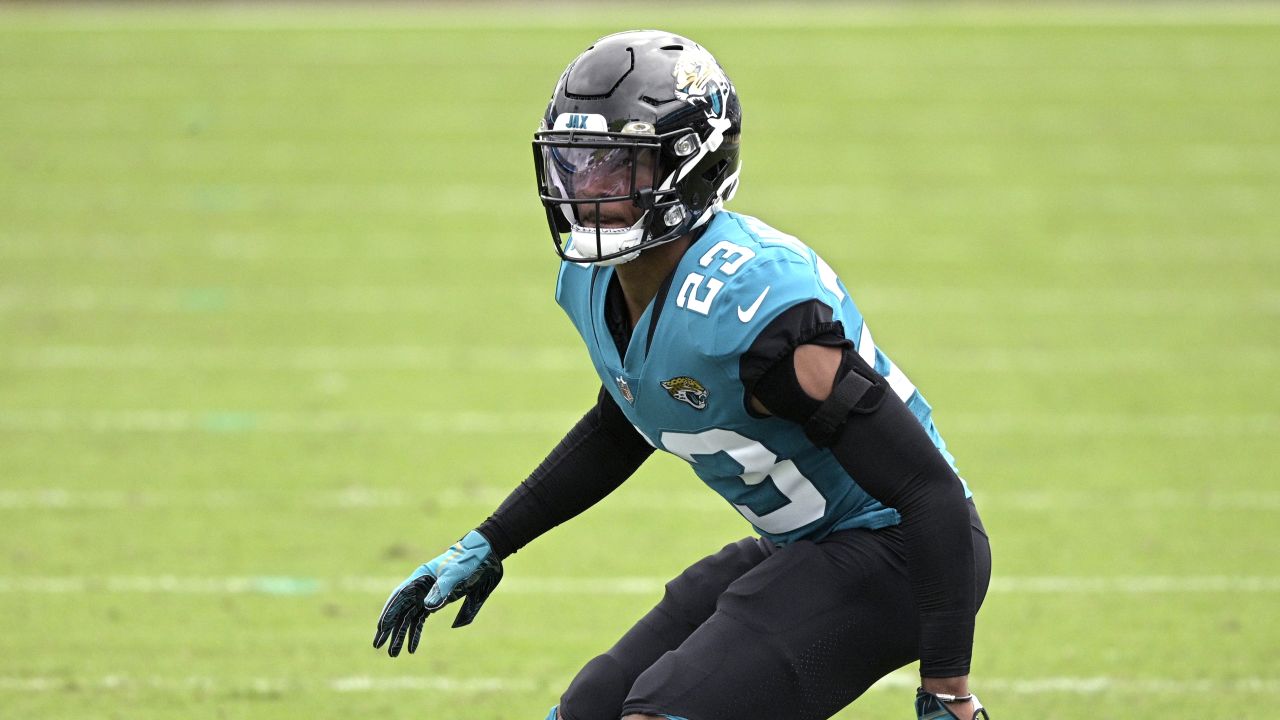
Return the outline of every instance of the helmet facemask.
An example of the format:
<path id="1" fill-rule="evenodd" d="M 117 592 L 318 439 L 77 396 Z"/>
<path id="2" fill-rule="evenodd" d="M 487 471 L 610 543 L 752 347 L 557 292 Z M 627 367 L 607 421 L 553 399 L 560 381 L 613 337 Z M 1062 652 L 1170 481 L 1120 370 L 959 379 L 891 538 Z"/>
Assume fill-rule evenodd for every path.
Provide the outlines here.
<path id="1" fill-rule="evenodd" d="M 534 148 L 539 192 L 559 255 L 567 261 L 605 266 L 620 264 L 634 259 L 643 249 L 674 240 L 689 231 L 686 212 L 675 186 L 679 165 L 672 167 L 669 149 L 677 137 L 690 134 L 682 131 L 656 136 L 650 123 L 632 122 L 620 132 L 566 130 L 539 131 L 535 135 Z"/>

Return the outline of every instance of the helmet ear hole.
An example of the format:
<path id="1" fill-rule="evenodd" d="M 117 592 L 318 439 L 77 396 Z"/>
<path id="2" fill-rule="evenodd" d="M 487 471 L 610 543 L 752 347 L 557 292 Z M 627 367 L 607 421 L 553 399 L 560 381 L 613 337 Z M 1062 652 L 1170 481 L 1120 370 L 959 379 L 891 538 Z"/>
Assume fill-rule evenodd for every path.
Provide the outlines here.
<path id="1" fill-rule="evenodd" d="M 702 177 L 706 182 L 714 184 L 719 180 L 724 170 L 729 163 L 726 159 L 722 159 L 710 167 L 702 173 Z"/>

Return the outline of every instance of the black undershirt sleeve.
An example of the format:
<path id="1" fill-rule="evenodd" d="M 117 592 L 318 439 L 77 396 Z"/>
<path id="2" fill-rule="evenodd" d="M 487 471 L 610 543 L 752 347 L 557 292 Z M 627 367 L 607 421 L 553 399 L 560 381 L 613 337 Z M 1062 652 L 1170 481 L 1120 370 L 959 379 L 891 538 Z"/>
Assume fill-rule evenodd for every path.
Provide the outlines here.
<path id="1" fill-rule="evenodd" d="M 969 509 L 962 484 L 917 418 L 882 378 L 855 351 L 838 324 L 830 324 L 831 310 L 817 301 L 794 306 L 764 329 L 755 344 L 743 357 L 739 368 L 746 390 L 774 414 L 806 426 L 823 404 L 805 393 L 795 376 L 793 350 L 800 344 L 808 343 L 844 347 L 844 357 L 834 383 L 837 389 L 851 372 L 862 376 L 851 379 L 867 389 L 851 407 L 843 424 L 814 441 L 827 447 L 858 485 L 884 505 L 898 510 L 911 582 L 920 616 L 921 675 L 925 677 L 950 677 L 969 674 L 976 607 L 976 582 Z"/>
<path id="2" fill-rule="evenodd" d="M 477 528 L 501 559 L 509 556 L 540 535 L 581 513 L 605 497 L 631 476 L 652 453 L 653 449 L 634 428 L 602 386 L 596 403 L 568 433 L 526 480 L 516 487 L 493 514 Z"/>

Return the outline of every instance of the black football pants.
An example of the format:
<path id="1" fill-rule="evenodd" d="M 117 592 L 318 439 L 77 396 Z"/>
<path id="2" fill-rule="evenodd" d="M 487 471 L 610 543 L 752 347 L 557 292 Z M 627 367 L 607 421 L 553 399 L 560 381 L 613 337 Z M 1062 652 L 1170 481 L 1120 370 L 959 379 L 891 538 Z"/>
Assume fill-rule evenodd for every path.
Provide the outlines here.
<path id="1" fill-rule="evenodd" d="M 893 527 L 879 530 L 845 530 L 816 542 L 802 541 L 780 548 L 761 538 L 743 539 L 696 563 L 666 585 L 665 597 L 607 652 L 591 660 L 573 680 L 558 706 L 561 720 L 615 720 L 629 713 L 664 714 L 689 720 L 816 720 L 828 718 L 853 701 L 881 677 L 917 659 L 918 618 L 905 564 L 900 530 Z M 986 533 L 970 500 L 979 606 L 989 585 L 991 556 Z"/>

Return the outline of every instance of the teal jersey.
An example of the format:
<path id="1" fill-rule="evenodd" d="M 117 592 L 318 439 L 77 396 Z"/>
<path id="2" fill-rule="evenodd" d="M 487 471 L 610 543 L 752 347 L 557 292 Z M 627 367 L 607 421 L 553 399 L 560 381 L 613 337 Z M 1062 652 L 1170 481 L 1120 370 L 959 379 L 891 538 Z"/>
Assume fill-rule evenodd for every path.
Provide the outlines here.
<path id="1" fill-rule="evenodd" d="M 875 346 L 868 328 L 844 284 L 817 254 L 798 240 L 746 215 L 721 211 L 676 265 L 668 293 L 658 296 L 639 318 L 622 358 L 606 321 L 606 298 L 615 268 L 562 262 L 555 296 L 581 335 L 603 385 L 635 428 L 652 446 L 685 459 L 702 480 L 738 510 L 758 532 L 780 545 L 803 539 L 815 540 L 842 529 L 886 527 L 900 522 L 899 513 L 875 500 L 843 469 L 829 450 L 814 445 L 795 422 L 748 413 L 739 361 L 764 327 L 790 307 L 815 299 L 828 306 L 857 351 L 906 403 L 954 469 L 954 461 L 933 423 L 930 406 L 906 376 Z M 653 326 L 656 302 L 662 306 Z"/>

